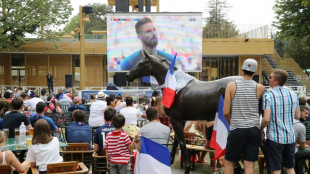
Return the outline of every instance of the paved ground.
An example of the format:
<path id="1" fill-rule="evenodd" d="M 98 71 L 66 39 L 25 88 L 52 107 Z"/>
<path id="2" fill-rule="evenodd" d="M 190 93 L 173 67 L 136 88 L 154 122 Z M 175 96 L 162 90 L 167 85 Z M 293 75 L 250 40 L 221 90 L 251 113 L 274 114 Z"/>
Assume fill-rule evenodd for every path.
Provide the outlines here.
<path id="1" fill-rule="evenodd" d="M 219 173 L 223 172 L 223 168 L 219 169 L 218 172 L 213 172 L 211 167 L 210 166 L 210 161 L 209 156 L 207 153 L 207 157 L 204 159 L 208 161 L 207 164 L 197 163 L 195 165 L 195 171 L 191 171 L 190 174 L 212 174 Z M 177 153 L 174 164 L 171 166 L 172 170 L 172 174 L 184 174 L 185 169 L 180 167 L 180 161 L 176 159 L 180 159 L 179 158 Z"/>

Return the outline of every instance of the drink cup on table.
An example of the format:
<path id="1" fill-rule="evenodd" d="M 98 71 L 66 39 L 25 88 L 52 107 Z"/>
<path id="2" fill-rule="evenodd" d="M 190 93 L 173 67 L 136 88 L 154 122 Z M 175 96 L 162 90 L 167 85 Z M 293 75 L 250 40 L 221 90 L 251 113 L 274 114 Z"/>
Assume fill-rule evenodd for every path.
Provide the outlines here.
<path id="1" fill-rule="evenodd" d="M 5 139 L 6 143 L 8 143 L 9 131 L 10 130 L 6 128 L 4 130 L 3 128 L 3 132 L 5 137 L 4 141 Z"/>
<path id="2" fill-rule="evenodd" d="M 27 147 L 28 149 L 32 141 L 32 137 L 33 136 L 29 135 L 27 137 Z"/>
<path id="3" fill-rule="evenodd" d="M 29 133 L 32 137 L 33 136 L 34 130 L 34 128 L 29 128 Z"/>
<path id="4" fill-rule="evenodd" d="M 15 128 L 14 132 L 15 130 L 15 139 L 16 149 L 19 149 L 20 148 L 19 141 L 19 134 L 20 136 L 19 128 Z"/>

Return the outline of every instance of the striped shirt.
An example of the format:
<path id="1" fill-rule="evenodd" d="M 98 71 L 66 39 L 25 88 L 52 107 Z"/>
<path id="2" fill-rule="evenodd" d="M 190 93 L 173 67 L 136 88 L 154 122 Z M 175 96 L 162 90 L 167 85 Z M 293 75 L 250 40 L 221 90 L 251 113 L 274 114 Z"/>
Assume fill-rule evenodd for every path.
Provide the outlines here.
<path id="1" fill-rule="evenodd" d="M 108 151 L 108 156 L 111 163 L 118 164 L 128 164 L 130 157 L 129 151 L 128 151 L 127 147 L 131 142 L 130 138 L 129 138 L 128 134 L 122 131 L 116 132 L 112 131 L 106 135 L 106 138 L 104 146 Z"/>
<path id="2" fill-rule="evenodd" d="M 299 104 L 297 95 L 293 92 L 287 89 L 280 86 L 276 86 L 270 91 L 264 94 L 263 101 L 263 109 L 271 109 L 270 121 L 267 127 L 267 139 L 268 139 L 277 143 L 284 144 L 290 144 L 295 142 L 295 136 L 293 124 L 293 120 L 295 115 L 296 108 L 299 108 Z"/>
<path id="3" fill-rule="evenodd" d="M 237 128 L 244 128 L 259 127 L 259 120 L 260 122 L 259 115 L 259 101 L 257 97 L 257 83 L 253 80 L 237 80 L 235 81 L 236 85 L 236 91 L 234 96 L 232 100 L 231 117 L 231 130 L 233 130 Z"/>

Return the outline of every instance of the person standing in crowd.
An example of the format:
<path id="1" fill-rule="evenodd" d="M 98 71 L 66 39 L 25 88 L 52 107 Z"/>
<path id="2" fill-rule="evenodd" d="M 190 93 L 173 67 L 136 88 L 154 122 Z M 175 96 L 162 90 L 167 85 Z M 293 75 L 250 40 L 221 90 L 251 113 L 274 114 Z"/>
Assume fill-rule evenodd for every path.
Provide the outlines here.
<path id="1" fill-rule="evenodd" d="M 267 137 L 266 146 L 268 158 L 269 169 L 274 173 L 280 173 L 282 168 L 282 163 L 285 168 L 287 174 L 294 174 L 295 152 L 295 135 L 294 131 L 293 122 L 294 117 L 298 120 L 300 116 L 300 111 L 298 99 L 297 95 L 293 92 L 283 87 L 288 79 L 288 73 L 281 69 L 276 69 L 270 74 L 269 79 L 269 86 L 273 89 L 263 95 L 263 103 L 264 115 L 261 124 L 261 132 L 268 124 L 267 131 Z"/>
<path id="2" fill-rule="evenodd" d="M 94 151 L 98 153 L 98 155 L 103 155 L 103 148 L 105 139 L 108 133 L 115 130 L 114 126 L 112 124 L 112 119 L 115 114 L 116 116 L 116 111 L 114 108 L 110 107 L 106 109 L 104 113 L 104 118 L 106 122 L 107 123 L 101 126 L 102 127 L 97 128 L 94 137 Z"/>
<path id="3" fill-rule="evenodd" d="M 59 147 L 59 140 L 51 135 L 51 130 L 50 132 L 49 124 L 43 119 L 41 119 L 36 122 L 34 129 L 34 132 L 31 144 L 30 144 L 26 158 L 27 159 L 25 160 L 30 162 L 32 167 L 34 167 L 38 166 L 38 170 L 41 172 L 46 172 L 47 170 L 47 166 L 49 163 L 53 163 L 62 162 L 63 160 L 64 159 L 60 156 Z"/>
<path id="4" fill-rule="evenodd" d="M 123 132 L 122 128 L 125 124 L 125 118 L 124 116 L 120 114 L 116 114 L 112 119 L 112 123 L 115 128 L 115 130 L 107 134 L 104 146 L 107 156 L 107 165 L 110 170 L 110 174 L 119 174 L 117 173 L 126 174 L 130 174 L 130 169 L 128 164 L 130 160 L 130 156 L 129 151 L 131 151 L 137 144 L 136 145 L 136 140 L 137 136 L 136 135 L 133 141 L 131 141 L 127 133 Z"/>
<path id="5" fill-rule="evenodd" d="M 294 131 L 296 138 L 295 157 L 295 172 L 298 174 L 304 173 L 304 160 L 310 158 L 310 149 L 308 148 L 306 148 L 306 129 L 304 125 L 298 120 L 294 119 L 293 126 L 294 124 Z M 306 106 L 300 106 L 301 116 L 300 120 L 301 119 L 305 120 L 308 116 L 309 110 Z M 297 144 L 299 145 L 297 148 Z"/>
<path id="6" fill-rule="evenodd" d="M 104 111 L 107 107 L 107 103 L 106 103 L 105 99 L 107 96 L 103 91 L 99 91 L 97 96 L 97 100 L 95 102 L 91 104 L 90 109 L 90 113 L 89 120 L 88 122 L 90 126 L 94 127 L 98 127 L 103 125 L 104 123 Z"/>
<path id="7" fill-rule="evenodd" d="M 150 99 L 149 98 L 149 103 L 150 107 L 155 107 L 156 99 L 157 95 L 158 97 L 158 93 L 155 89 L 152 93 L 152 95 Z"/>
<path id="8" fill-rule="evenodd" d="M 91 143 L 92 137 L 92 127 L 84 123 L 86 119 L 86 114 L 84 111 L 80 110 L 74 110 L 72 114 L 73 119 L 74 121 L 66 127 L 66 134 L 67 142 L 70 143 L 88 143 L 89 145 L 89 149 L 92 149 Z"/>
<path id="9" fill-rule="evenodd" d="M 30 99 L 25 102 L 25 107 L 27 107 L 29 111 L 30 116 L 31 115 L 36 112 L 36 107 L 37 103 L 42 102 L 44 103 L 44 101 L 36 96 L 34 92 L 34 90 L 33 92 L 32 90 L 28 92 L 29 94 Z M 30 106 L 30 110 L 29 108 Z"/>
<path id="10" fill-rule="evenodd" d="M 54 82 L 54 78 L 52 74 L 51 75 L 50 71 L 48 71 L 46 76 L 48 89 L 50 95 L 52 91 L 53 92 L 54 92 L 53 89 Z"/>
<path id="11" fill-rule="evenodd" d="M 48 95 L 46 89 L 42 89 L 41 91 L 41 95 L 40 97 L 46 104 Z"/>
<path id="12" fill-rule="evenodd" d="M 68 111 L 72 111 L 71 112 L 78 109 L 84 111 L 86 111 L 86 108 L 84 106 L 80 105 L 81 103 L 81 98 L 77 96 L 77 97 L 74 98 L 74 105 L 71 105 L 68 109 Z"/>
<path id="13" fill-rule="evenodd" d="M 156 142 L 160 144 L 166 145 L 170 136 L 170 128 L 160 123 L 160 120 L 159 122 L 157 111 L 155 107 L 151 107 L 146 110 L 146 114 L 147 118 L 149 121 L 149 123 L 143 126 L 140 130 L 140 134 L 145 137 L 151 139 Z"/>
<path id="14" fill-rule="evenodd" d="M 226 88 L 223 113 L 227 121 L 230 126 L 230 131 L 227 140 L 226 150 L 225 157 L 225 166 L 224 170 L 225 174 L 234 173 L 234 169 L 235 163 L 239 161 L 242 153 L 244 158 L 244 163 L 245 173 L 254 173 L 254 169 L 255 163 L 258 159 L 258 154 L 261 135 L 259 127 L 260 120 L 259 115 L 259 100 L 262 96 L 264 91 L 264 85 L 258 84 L 253 79 L 254 75 L 257 69 L 257 61 L 253 59 L 249 58 L 244 61 L 242 66 L 243 74 L 242 79 L 233 81 L 229 83 Z"/>

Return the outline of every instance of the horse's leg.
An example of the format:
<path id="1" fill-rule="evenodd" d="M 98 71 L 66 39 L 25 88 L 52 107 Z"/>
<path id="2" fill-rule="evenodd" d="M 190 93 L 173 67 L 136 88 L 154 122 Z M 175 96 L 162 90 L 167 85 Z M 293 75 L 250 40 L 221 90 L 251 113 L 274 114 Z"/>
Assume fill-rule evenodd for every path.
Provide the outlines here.
<path id="1" fill-rule="evenodd" d="M 171 164 L 173 164 L 175 159 L 175 156 L 178 144 L 178 140 L 176 134 L 174 137 L 174 140 L 171 152 L 170 151 L 171 160 Z"/>
<path id="2" fill-rule="evenodd" d="M 186 146 L 184 134 L 182 123 L 181 121 L 177 121 L 171 117 L 171 123 L 175 132 L 175 134 L 179 143 L 181 150 L 182 155 L 185 159 L 184 158 L 185 166 L 185 174 L 189 174 L 190 172 L 190 167 L 188 151 L 187 152 Z"/>

